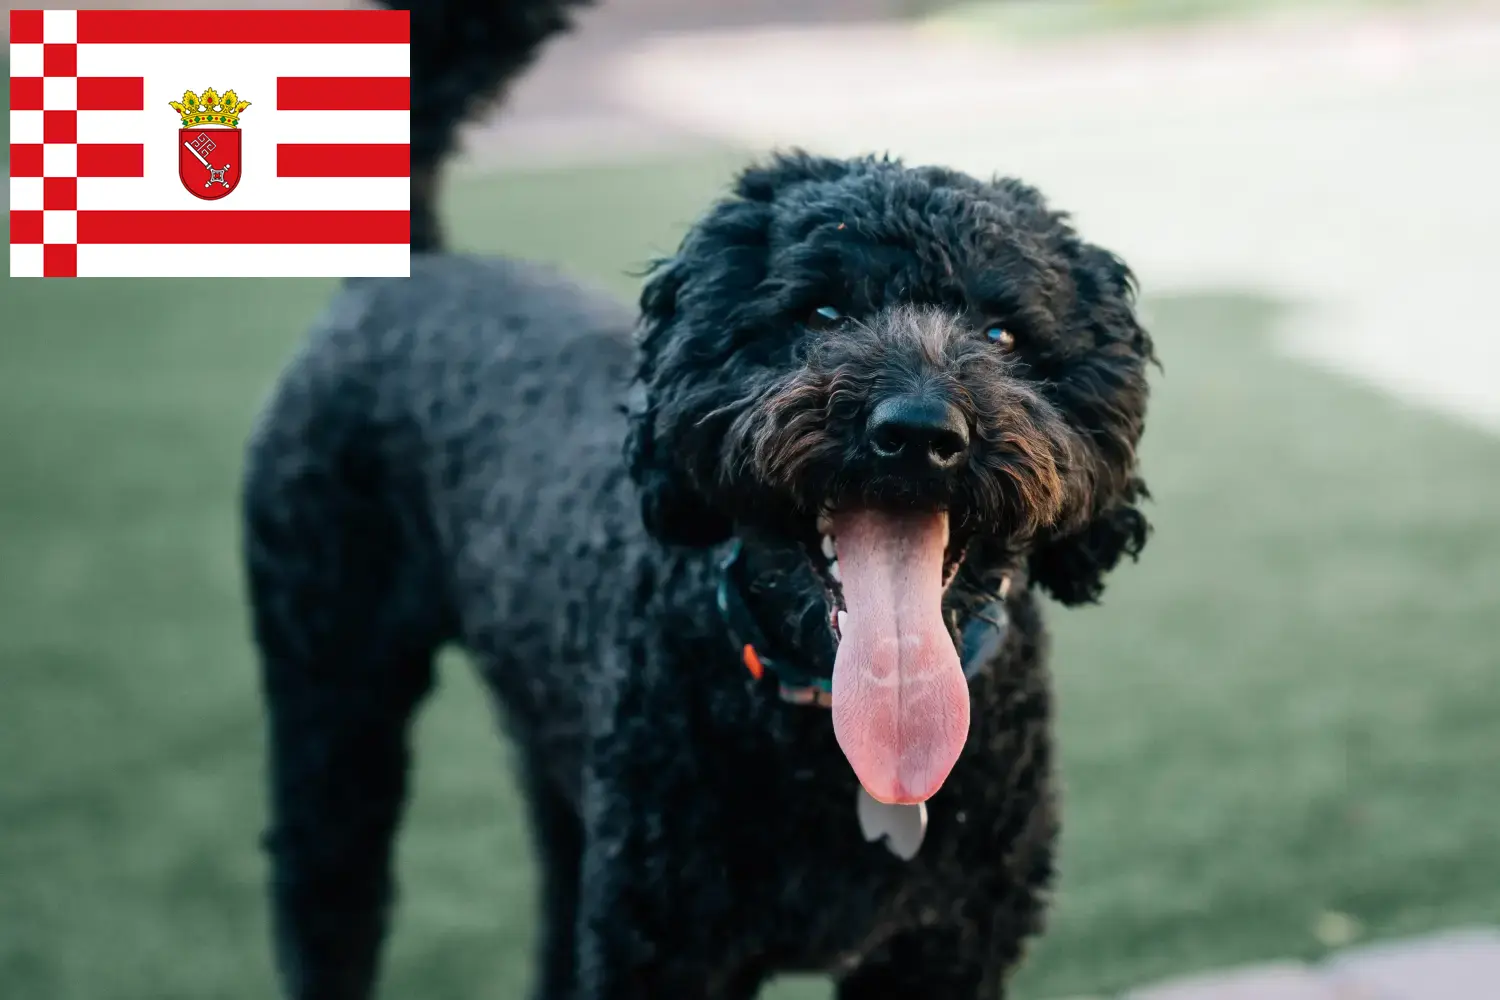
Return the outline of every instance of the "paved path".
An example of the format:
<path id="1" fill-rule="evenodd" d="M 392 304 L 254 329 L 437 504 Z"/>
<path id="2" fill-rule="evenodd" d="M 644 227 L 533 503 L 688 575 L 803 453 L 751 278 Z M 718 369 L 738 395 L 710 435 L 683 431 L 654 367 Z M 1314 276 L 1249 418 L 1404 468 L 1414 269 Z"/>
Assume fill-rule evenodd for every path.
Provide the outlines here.
<path id="1" fill-rule="evenodd" d="M 567 165 L 675 154 L 723 145 L 724 137 L 697 129 L 642 103 L 638 95 L 619 93 L 615 82 L 622 65 L 636 54 L 650 51 L 662 38 L 733 37 L 774 24 L 785 27 L 828 28 L 898 17 L 912 0 L 599 0 L 596 6 L 579 13 L 576 31 L 551 42 L 544 56 L 507 98 L 502 114 L 469 133 L 471 165 Z"/>
<path id="2" fill-rule="evenodd" d="M 1473 929 L 1390 944 L 1353 949 L 1317 965 L 1277 963 L 1218 972 L 1161 983 L 1125 994 L 1121 1000 L 1493 1000 L 1500 995 L 1500 931 Z"/>
<path id="3" fill-rule="evenodd" d="M 888 149 L 911 160 L 1024 175 L 1074 212 L 1087 234 L 1125 254 L 1152 291 L 1212 284 L 1266 289 L 1306 305 L 1285 335 L 1288 351 L 1500 433 L 1500 325 L 1490 289 L 1500 271 L 1500 125 L 1500 4 L 1472 4 L 1464 12 L 1296 22 L 1172 33 L 1020 49 L 887 23 L 720 29 L 591 40 L 588 30 L 561 43 L 517 92 L 509 118 L 478 133 L 475 150 L 485 160 L 612 158 L 715 142 L 750 148 L 792 143 L 838 154 Z M 549 78 L 587 62 L 590 100 L 548 108 Z"/>

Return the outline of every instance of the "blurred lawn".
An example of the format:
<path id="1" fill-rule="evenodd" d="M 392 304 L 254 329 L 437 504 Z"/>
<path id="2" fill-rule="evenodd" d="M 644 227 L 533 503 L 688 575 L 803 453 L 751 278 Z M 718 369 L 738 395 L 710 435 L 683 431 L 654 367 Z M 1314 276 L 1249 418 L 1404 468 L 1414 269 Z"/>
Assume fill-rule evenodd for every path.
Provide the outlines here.
<path id="1" fill-rule="evenodd" d="M 1126 985 L 1169 972 L 1322 949 L 1312 929 L 1326 910 L 1352 914 L 1367 935 L 1384 936 L 1491 918 L 1500 912 L 1495 657 L 1500 647 L 1500 443 L 1275 356 L 1266 340 L 1279 308 L 1254 297 L 1227 294 L 1151 300 L 1148 310 L 1164 361 L 1145 454 L 1158 531 L 1141 565 L 1120 570 L 1103 608 L 1055 614 L 1067 809 L 1064 878 L 1053 928 L 1021 977 L 1019 996 L 1032 998 Z M 260 398 L 332 286 L 328 281 L 9 281 L 0 286 L 0 761 L 0 995 L 55 1000 L 260 1000 L 272 993 L 256 838 L 263 823 L 260 712 L 239 587 L 233 503 L 241 444 Z M 399 856 L 404 887 L 385 994 L 439 1000 L 520 996 L 529 968 L 532 875 L 505 757 L 472 678 L 455 660 L 419 726 L 417 794 Z M 625 272 L 664 249 L 727 178 L 727 161 L 460 180 L 447 208 L 462 244 L 556 260 L 624 295 L 635 285 Z M 820 995 L 807 985 L 779 997 Z"/>

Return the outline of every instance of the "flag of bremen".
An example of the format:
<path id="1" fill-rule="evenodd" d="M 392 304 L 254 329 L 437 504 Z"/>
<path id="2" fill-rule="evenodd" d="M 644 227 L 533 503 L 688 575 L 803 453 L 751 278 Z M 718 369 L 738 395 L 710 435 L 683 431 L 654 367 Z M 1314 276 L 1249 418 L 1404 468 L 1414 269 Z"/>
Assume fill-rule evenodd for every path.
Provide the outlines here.
<path id="1" fill-rule="evenodd" d="M 11 10 L 11 93 L 10 180 L 11 276 L 405 276 L 409 274 L 409 31 L 406 11 L 346 10 L 167 11 L 137 10 Z"/>

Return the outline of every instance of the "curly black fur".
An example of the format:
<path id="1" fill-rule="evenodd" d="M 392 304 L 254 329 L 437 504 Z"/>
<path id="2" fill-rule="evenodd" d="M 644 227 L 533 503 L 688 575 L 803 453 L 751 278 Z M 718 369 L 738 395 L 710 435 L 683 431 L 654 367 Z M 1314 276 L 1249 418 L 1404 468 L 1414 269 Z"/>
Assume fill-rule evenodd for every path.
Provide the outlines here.
<path id="1" fill-rule="evenodd" d="M 1056 834 L 1044 633 L 1033 583 L 1069 604 L 1097 599 L 1107 571 L 1146 540 L 1135 454 L 1144 419 L 1150 340 L 1135 320 L 1131 276 L 1118 259 L 1086 243 L 1028 186 L 880 159 L 828 160 L 797 152 L 749 169 L 646 283 L 634 345 L 631 317 L 616 304 L 539 268 L 506 261 L 419 254 L 409 281 L 351 281 L 283 377 L 251 441 L 244 490 L 245 550 L 271 737 L 273 896 L 279 964 L 290 998 L 369 998 L 392 895 L 391 846 L 405 795 L 410 717 L 431 685 L 435 651 L 456 642 L 472 654 L 516 743 L 544 879 L 537 998 L 751 998 L 769 975 L 788 970 L 829 971 L 844 998 L 998 998 L 1026 938 L 1040 929 Z M 910 864 L 862 840 L 855 818 L 856 782 L 823 709 L 786 704 L 742 668 L 713 600 L 723 542 L 743 538 L 747 601 L 775 656 L 826 676 L 835 655 L 828 581 L 816 562 L 816 517 L 826 505 L 947 507 L 960 566 L 944 605 L 955 631 L 999 596 L 1005 578 L 1006 639 L 971 686 L 972 724 L 966 750 L 931 806 L 928 841 Z M 449 136 L 433 94 L 449 109 L 524 61 L 539 34 L 504 35 L 506 24 L 559 25 L 565 2 L 485 6 L 432 4 L 416 32 L 416 65 L 443 64 L 423 38 L 502 39 L 452 51 L 445 84 L 414 76 L 416 132 Z M 890 398 L 938 400 L 963 430 L 951 463 L 897 471 L 872 453 L 871 411 Z"/>
<path id="2" fill-rule="evenodd" d="M 647 400 L 633 417 L 629 453 L 648 528 L 662 541 L 701 545 L 727 539 L 735 523 L 801 515 L 820 502 L 838 504 L 852 483 L 867 493 L 881 488 L 850 446 L 874 396 L 933 385 L 959 406 L 986 446 L 973 451 L 967 472 L 940 501 L 1030 550 L 1036 578 L 1065 604 L 1097 599 L 1105 572 L 1144 543 L 1145 522 L 1133 505 L 1145 492 L 1132 470 L 1144 420 L 1151 342 L 1134 316 L 1132 276 L 1121 260 L 1081 240 L 1033 188 L 1008 178 L 987 183 L 941 168 L 909 168 L 884 159 L 837 161 L 798 153 L 744 172 L 734 197 L 711 210 L 685 239 L 677 257 L 659 264 L 642 297 L 641 359 L 636 373 Z M 824 305 L 865 321 L 809 340 L 805 321 Z M 979 335 L 996 322 L 1017 338 L 1016 350 L 1002 355 Z M 926 315 L 896 306 L 925 306 Z"/>

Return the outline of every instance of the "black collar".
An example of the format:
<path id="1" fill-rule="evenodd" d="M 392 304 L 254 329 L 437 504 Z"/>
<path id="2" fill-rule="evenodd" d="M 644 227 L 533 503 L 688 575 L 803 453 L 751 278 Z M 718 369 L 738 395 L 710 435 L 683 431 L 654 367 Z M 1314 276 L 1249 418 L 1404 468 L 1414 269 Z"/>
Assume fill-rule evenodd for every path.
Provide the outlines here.
<path id="1" fill-rule="evenodd" d="M 831 677 L 807 673 L 786 660 L 772 658 L 764 652 L 767 644 L 744 599 L 738 574 L 742 543 L 736 538 L 723 561 L 717 593 L 717 603 L 734 647 L 742 663 L 757 681 L 769 676 L 776 682 L 780 699 L 795 704 L 831 707 Z M 1007 573 L 1002 579 L 996 600 L 974 612 L 961 630 L 964 676 L 971 681 L 991 661 L 1005 639 L 1009 625 L 1005 601 L 1014 583 L 1015 573 Z"/>

